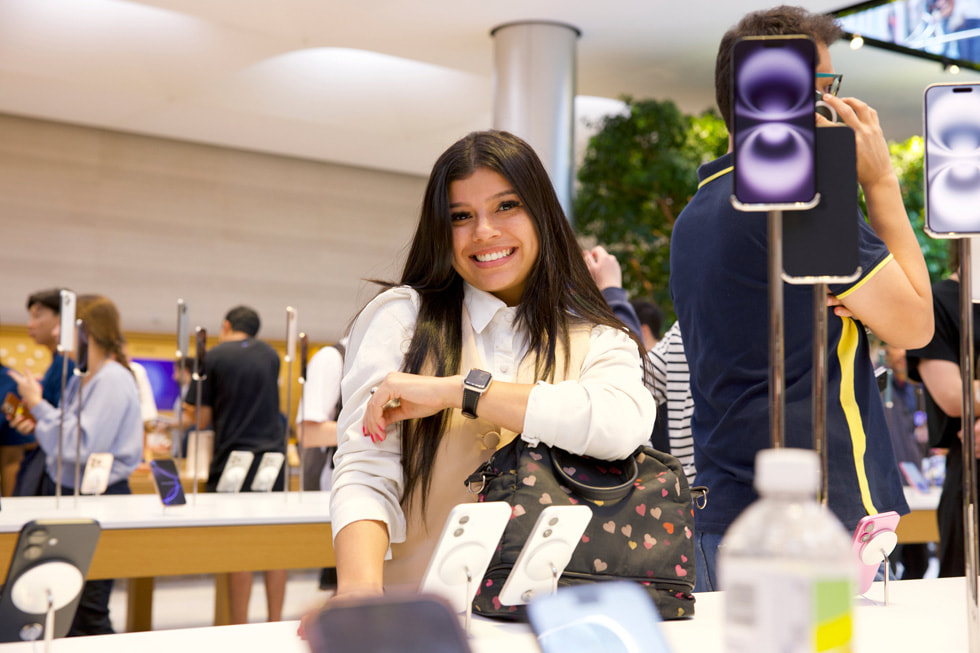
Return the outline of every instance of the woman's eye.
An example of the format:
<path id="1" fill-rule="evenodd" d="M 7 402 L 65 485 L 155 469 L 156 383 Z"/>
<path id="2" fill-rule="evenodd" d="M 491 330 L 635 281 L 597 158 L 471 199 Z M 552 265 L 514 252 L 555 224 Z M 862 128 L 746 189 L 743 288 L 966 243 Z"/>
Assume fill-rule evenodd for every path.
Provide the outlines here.
<path id="1" fill-rule="evenodd" d="M 501 211 L 510 211 L 515 209 L 520 208 L 521 204 L 518 200 L 510 200 L 501 203 L 499 209 Z"/>
<path id="2" fill-rule="evenodd" d="M 466 212 L 454 212 L 450 214 L 452 222 L 464 220 L 470 217 L 470 214 Z"/>

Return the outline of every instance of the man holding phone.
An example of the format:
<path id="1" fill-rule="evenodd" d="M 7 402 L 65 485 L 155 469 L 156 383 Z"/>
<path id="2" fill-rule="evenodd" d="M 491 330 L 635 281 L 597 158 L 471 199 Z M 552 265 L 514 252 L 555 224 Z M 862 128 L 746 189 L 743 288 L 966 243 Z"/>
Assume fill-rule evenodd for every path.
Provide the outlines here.
<path id="1" fill-rule="evenodd" d="M 671 246 L 671 289 L 690 366 L 694 412 L 692 423 L 698 482 L 709 487 L 710 499 L 704 509 L 696 511 L 697 591 L 717 589 L 715 561 L 718 545 L 731 522 L 756 498 L 753 486 L 755 454 L 771 445 L 769 406 L 769 372 L 768 241 L 765 214 L 736 212 L 731 203 L 733 156 L 731 152 L 699 168 L 699 189 L 675 223 Z M 864 515 L 890 510 L 908 512 L 871 363 L 865 326 L 896 346 L 914 348 L 929 342 L 933 329 L 928 271 L 905 210 L 876 112 L 856 98 L 838 98 L 826 92 L 821 97 L 854 133 L 857 153 L 857 177 L 868 203 L 868 223 L 857 213 L 861 275 L 855 282 L 830 286 L 828 299 L 827 428 L 829 463 L 829 506 L 851 530 Z M 839 84 L 827 48 L 843 34 L 832 17 L 785 6 L 748 14 L 722 38 L 716 63 L 716 97 L 722 117 L 732 132 L 732 49 L 744 37 L 805 35 L 816 44 L 815 88 L 823 92 Z M 811 286 L 784 286 L 786 446 L 812 448 L 811 402 L 813 297 Z M 817 126 L 831 128 L 828 119 L 814 115 Z"/>

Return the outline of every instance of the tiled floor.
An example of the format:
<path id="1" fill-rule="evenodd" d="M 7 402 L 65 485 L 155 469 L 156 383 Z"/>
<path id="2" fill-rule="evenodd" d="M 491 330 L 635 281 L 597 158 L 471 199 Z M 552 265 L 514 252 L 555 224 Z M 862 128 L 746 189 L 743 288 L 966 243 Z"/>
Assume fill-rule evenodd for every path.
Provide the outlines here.
<path id="1" fill-rule="evenodd" d="M 153 630 L 209 626 L 213 624 L 215 590 L 213 576 L 158 577 L 155 582 L 153 609 Z M 283 611 L 283 620 L 299 619 L 309 607 L 323 601 L 328 594 L 318 589 L 320 570 L 296 570 L 289 573 Z M 125 632 L 126 600 L 126 581 L 116 581 L 110 601 L 110 615 L 117 632 Z M 249 622 L 264 622 L 267 617 L 262 573 L 255 576 L 249 607 Z"/>

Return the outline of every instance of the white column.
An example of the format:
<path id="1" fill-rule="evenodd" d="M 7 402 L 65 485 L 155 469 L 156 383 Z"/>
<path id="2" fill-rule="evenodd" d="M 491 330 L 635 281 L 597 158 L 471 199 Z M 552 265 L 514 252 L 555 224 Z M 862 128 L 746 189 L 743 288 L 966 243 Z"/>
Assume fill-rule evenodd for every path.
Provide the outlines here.
<path id="1" fill-rule="evenodd" d="M 574 100 L 576 88 L 576 43 L 581 31 L 569 25 L 551 22 L 516 22 L 498 26 L 491 31 L 495 48 L 493 128 L 511 132 L 525 140 L 532 146 L 544 164 L 567 216 L 571 218 L 572 185 L 574 170 Z"/>

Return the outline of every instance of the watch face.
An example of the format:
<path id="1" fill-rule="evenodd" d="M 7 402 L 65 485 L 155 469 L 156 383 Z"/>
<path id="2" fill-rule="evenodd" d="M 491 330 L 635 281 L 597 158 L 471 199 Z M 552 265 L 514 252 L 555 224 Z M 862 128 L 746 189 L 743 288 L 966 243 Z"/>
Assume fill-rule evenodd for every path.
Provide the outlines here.
<path id="1" fill-rule="evenodd" d="M 474 368 L 470 370 L 465 379 L 464 384 L 475 389 L 481 390 L 485 390 L 488 386 L 492 378 L 490 373 L 486 371 Z"/>

